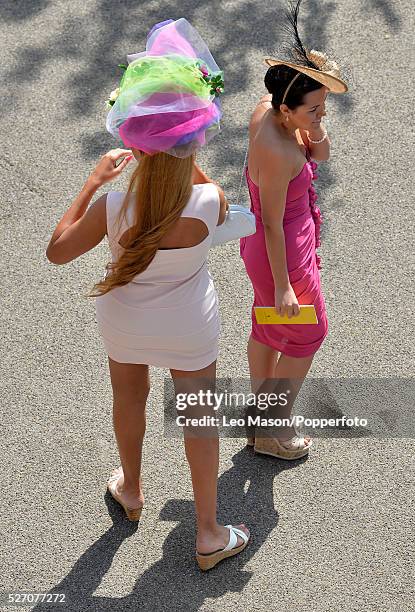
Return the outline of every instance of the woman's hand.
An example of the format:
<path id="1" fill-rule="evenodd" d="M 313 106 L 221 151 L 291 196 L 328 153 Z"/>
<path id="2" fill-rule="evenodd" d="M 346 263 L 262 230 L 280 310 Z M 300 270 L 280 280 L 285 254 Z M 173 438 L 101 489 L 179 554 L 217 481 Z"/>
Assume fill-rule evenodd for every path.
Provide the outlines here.
<path id="1" fill-rule="evenodd" d="M 117 148 L 109 151 L 103 155 L 95 168 L 91 173 L 89 177 L 89 180 L 98 186 L 102 185 L 113 180 L 119 176 L 129 162 L 133 157 L 131 150 Z M 116 162 L 122 158 L 125 158 L 117 166 Z"/>
<path id="2" fill-rule="evenodd" d="M 275 292 L 275 308 L 278 314 L 279 314 L 283 317 L 286 313 L 289 319 L 293 316 L 297 316 L 300 314 L 300 310 L 297 298 L 291 284 L 283 287 L 276 287 Z"/>

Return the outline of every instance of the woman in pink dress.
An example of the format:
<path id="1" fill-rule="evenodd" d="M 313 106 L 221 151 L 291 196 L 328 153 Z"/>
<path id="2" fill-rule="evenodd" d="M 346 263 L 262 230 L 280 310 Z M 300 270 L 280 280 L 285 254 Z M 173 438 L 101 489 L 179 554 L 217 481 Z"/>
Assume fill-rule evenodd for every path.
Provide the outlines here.
<path id="1" fill-rule="evenodd" d="M 248 344 L 248 357 L 253 391 L 272 391 L 282 378 L 290 389 L 290 401 L 278 417 L 289 417 L 296 396 L 318 350 L 329 332 L 325 304 L 320 281 L 320 259 L 315 250 L 320 244 L 320 211 L 315 203 L 317 198 L 313 185 L 317 164 L 310 159 L 321 161 L 329 160 L 330 142 L 321 120 L 326 114 L 325 106 L 328 92 L 341 93 L 347 91 L 347 86 L 338 76 L 337 65 L 322 54 L 315 51 L 308 52 L 300 45 L 294 13 L 293 18 L 297 42 L 295 47 L 297 62 L 269 59 L 265 62 L 270 66 L 264 79 L 269 94 L 260 100 L 251 117 L 249 128 L 249 152 L 246 177 L 251 199 L 251 209 L 256 217 L 257 232 L 240 240 L 240 252 L 254 291 L 254 303 L 252 309 L 252 330 Z M 248 438 L 248 444 L 255 445 L 255 451 L 285 459 L 297 459 L 307 454 L 312 443 L 310 437 L 299 437 L 295 428 L 288 427 L 278 431 L 278 436 Z M 254 306 L 275 306 L 277 312 L 290 318 L 299 315 L 299 304 L 314 304 L 318 321 L 317 325 L 260 325 L 255 321 Z"/>

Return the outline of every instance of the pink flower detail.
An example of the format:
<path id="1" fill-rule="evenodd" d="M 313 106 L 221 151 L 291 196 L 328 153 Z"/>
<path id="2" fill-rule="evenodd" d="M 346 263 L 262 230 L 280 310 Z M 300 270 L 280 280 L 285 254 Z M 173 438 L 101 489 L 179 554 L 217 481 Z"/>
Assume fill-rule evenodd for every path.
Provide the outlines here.
<path id="1" fill-rule="evenodd" d="M 317 253 L 316 255 L 316 259 L 317 267 L 320 271 L 322 269 L 321 260 L 320 256 Z"/>
<path id="2" fill-rule="evenodd" d="M 200 67 L 201 73 L 202 71 L 203 76 L 208 76 L 209 74 L 209 72 L 206 66 L 205 67 L 204 65 Z"/>
<path id="3" fill-rule="evenodd" d="M 310 208 L 314 223 L 315 227 L 315 241 L 316 249 L 321 245 L 320 232 L 320 228 L 323 221 L 321 211 L 319 207 L 315 204 L 318 198 L 318 196 L 315 192 L 313 184 L 311 182 L 309 189 L 309 200 Z M 322 269 L 320 256 L 316 252 L 316 264 L 318 269 L 321 270 Z M 317 167 L 317 164 L 315 162 L 311 162 L 311 167 L 313 171 L 313 180 L 318 176 L 314 171 Z"/>

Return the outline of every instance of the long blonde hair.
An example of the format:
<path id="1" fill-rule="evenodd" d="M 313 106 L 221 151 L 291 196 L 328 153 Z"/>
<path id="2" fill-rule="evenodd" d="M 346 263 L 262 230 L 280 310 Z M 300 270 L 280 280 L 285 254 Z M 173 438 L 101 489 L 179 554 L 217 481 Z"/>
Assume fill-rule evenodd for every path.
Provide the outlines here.
<path id="1" fill-rule="evenodd" d="M 171 227 L 179 218 L 192 193 L 192 175 L 194 160 L 194 155 L 184 158 L 178 158 L 162 152 L 150 156 L 142 154 L 138 165 L 131 177 L 126 195 L 117 218 L 119 230 L 122 217 L 126 218 L 126 213 L 130 199 L 130 193 L 135 192 L 135 204 L 133 212 L 134 225 L 130 228 L 124 251 L 116 262 L 107 263 L 106 269 L 109 274 L 93 286 L 92 291 L 97 290 L 96 294 L 88 294 L 87 297 L 97 297 L 103 295 L 116 287 L 127 284 L 137 275 L 147 268 L 155 256 L 162 238 Z"/>

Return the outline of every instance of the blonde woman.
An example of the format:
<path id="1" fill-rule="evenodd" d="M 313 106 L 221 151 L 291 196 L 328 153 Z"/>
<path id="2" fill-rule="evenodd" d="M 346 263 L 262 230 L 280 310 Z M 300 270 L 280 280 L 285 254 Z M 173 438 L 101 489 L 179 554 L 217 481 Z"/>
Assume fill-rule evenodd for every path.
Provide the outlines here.
<path id="1" fill-rule="evenodd" d="M 107 235 L 112 255 L 105 278 L 95 285 L 97 321 L 108 355 L 113 395 L 113 422 L 121 463 L 108 480 L 108 488 L 114 498 L 121 504 L 130 520 L 139 520 L 144 503 L 141 473 L 141 458 L 145 427 L 145 407 L 150 388 L 149 365 L 169 368 L 177 390 L 214 390 L 220 326 L 217 296 L 206 262 L 215 227 L 223 223 L 227 207 L 223 191 L 202 172 L 195 162 L 195 151 L 219 130 L 220 108 L 217 96 L 221 93 L 221 73 L 201 38 L 185 19 L 157 24 L 148 35 L 147 53 L 131 56 L 118 89 L 110 100 L 111 109 L 107 119 L 107 129 L 129 148 L 112 150 L 102 157 L 77 199 L 56 228 L 47 250 L 49 261 L 62 265 L 93 248 Z M 216 516 L 219 441 L 216 432 L 209 436 L 193 436 L 185 429 L 184 442 L 191 473 L 197 522 L 196 557 L 201 570 L 209 569 L 225 558 L 241 552 L 248 543 L 249 531 L 244 525 L 219 525 Z M 86 210 L 94 191 L 120 174 L 133 156 L 139 162 L 131 177 L 127 193 L 112 191 L 101 196 Z M 164 48 L 175 51 L 175 56 L 163 54 Z"/>

